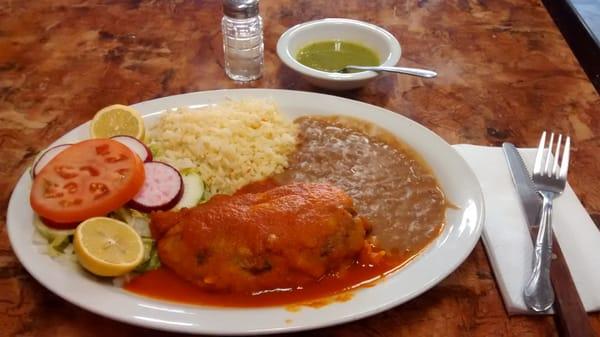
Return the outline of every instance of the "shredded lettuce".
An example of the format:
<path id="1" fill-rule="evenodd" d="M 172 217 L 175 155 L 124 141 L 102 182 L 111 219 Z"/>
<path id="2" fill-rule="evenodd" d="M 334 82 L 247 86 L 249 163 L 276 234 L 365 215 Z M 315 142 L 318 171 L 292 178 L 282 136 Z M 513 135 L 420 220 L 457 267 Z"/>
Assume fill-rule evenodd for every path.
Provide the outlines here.
<path id="1" fill-rule="evenodd" d="M 73 235 L 65 235 L 61 236 L 56 236 L 52 238 L 47 238 L 48 242 L 48 255 L 52 257 L 56 257 L 65 253 L 66 248 L 71 245 Z"/>
<path id="2" fill-rule="evenodd" d="M 163 152 L 159 145 L 155 143 L 152 143 L 148 145 L 148 146 L 153 156 L 153 157 L 157 157 Z"/>
<path id="3" fill-rule="evenodd" d="M 204 191 L 203 195 L 198 204 L 202 204 L 208 201 L 212 196 L 212 194 L 210 193 L 208 188 L 205 188 Z"/>
<path id="4" fill-rule="evenodd" d="M 156 242 L 151 235 L 149 215 L 129 208 L 122 207 L 109 214 L 109 217 L 125 222 L 129 225 L 141 236 L 144 247 L 144 257 L 142 261 L 132 273 L 116 278 L 122 281 L 130 277 L 136 273 L 142 273 L 159 268 L 161 264 L 157 251 Z M 36 230 L 34 237 L 34 243 L 40 246 L 43 251 L 51 257 L 68 263 L 76 261 L 72 243 L 73 239 L 74 230 L 57 230 L 49 228 L 42 223 L 37 215 L 34 219 L 34 223 Z M 205 199 L 206 191 L 202 198 Z"/>
<path id="5" fill-rule="evenodd" d="M 136 267 L 135 272 L 145 272 L 159 268 L 161 265 L 156 248 L 156 244 L 155 240 L 144 239 L 144 243 L 145 251 L 144 259 L 142 263 Z"/>
<path id="6" fill-rule="evenodd" d="M 183 175 L 194 174 L 196 174 L 200 175 L 199 170 L 198 170 L 195 168 L 184 168 L 180 170 L 180 173 Z"/>
<path id="7" fill-rule="evenodd" d="M 135 270 L 137 272 L 143 272 L 155 269 L 160 267 L 160 261 L 158 258 L 156 243 L 151 234 L 150 225 L 150 219 L 149 215 L 129 208 L 121 207 L 108 216 L 124 222 L 131 226 L 141 237 L 144 245 L 144 257 L 142 261 Z"/>
<path id="8" fill-rule="evenodd" d="M 149 223 L 150 223 L 150 219 L 148 215 L 132 209 L 122 207 L 109 214 L 109 217 L 122 221 L 126 223 L 132 227 L 141 237 L 151 237 L 151 233 Z"/>
<path id="9" fill-rule="evenodd" d="M 74 230 L 68 230 L 54 229 L 46 226 L 37 215 L 34 218 L 34 226 L 38 235 L 39 233 L 40 241 L 46 244 L 46 252 L 49 256 L 53 257 L 57 257 L 65 253 L 65 249 L 70 246 L 73 239 Z"/>
<path id="10" fill-rule="evenodd" d="M 141 236 L 144 247 L 144 258 L 140 264 L 135 270 L 137 272 L 144 272 L 158 268 L 161 264 L 157 252 L 156 241 L 152 238 L 150 228 L 150 219 L 149 215 L 135 210 L 123 207 L 109 214 L 109 217 L 125 222 L 129 225 Z M 36 215 L 34 222 L 38 236 L 39 244 L 47 246 L 45 250 L 50 257 L 57 258 L 61 258 L 67 255 L 74 255 L 72 244 L 74 230 L 57 230 L 51 229 L 44 225 Z"/>

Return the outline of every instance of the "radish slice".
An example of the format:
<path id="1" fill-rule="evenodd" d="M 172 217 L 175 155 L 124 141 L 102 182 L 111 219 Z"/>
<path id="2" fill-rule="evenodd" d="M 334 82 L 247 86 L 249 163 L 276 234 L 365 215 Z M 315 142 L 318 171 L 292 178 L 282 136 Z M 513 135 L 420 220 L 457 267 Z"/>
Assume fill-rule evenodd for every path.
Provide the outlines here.
<path id="1" fill-rule="evenodd" d="M 125 145 L 140 157 L 143 162 L 148 162 L 152 161 L 152 154 L 149 148 L 142 142 L 136 138 L 131 136 L 125 135 L 119 135 L 110 138 L 121 143 Z"/>
<path id="2" fill-rule="evenodd" d="M 142 212 L 148 212 L 162 210 L 167 210 L 172 208 L 179 202 L 182 197 L 184 188 L 182 178 L 178 170 L 166 163 L 153 161 L 144 163 L 145 175 L 145 180 L 141 189 L 138 193 L 128 204 L 128 206 Z"/>
<path id="3" fill-rule="evenodd" d="M 34 177 L 55 157 L 64 150 L 72 144 L 61 144 L 50 148 L 44 152 L 40 155 L 38 157 L 35 161 L 32 167 L 32 176 Z"/>

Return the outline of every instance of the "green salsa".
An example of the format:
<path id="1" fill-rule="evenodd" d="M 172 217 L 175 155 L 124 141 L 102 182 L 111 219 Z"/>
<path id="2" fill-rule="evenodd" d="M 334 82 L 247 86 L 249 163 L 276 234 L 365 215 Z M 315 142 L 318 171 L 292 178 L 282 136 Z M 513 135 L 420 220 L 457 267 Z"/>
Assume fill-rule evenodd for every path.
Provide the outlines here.
<path id="1" fill-rule="evenodd" d="M 303 47 L 297 52 L 296 59 L 303 65 L 322 71 L 334 72 L 348 65 L 369 66 L 376 66 L 380 64 L 379 58 L 375 52 L 364 46 L 355 43 L 337 40 L 316 42 Z"/>

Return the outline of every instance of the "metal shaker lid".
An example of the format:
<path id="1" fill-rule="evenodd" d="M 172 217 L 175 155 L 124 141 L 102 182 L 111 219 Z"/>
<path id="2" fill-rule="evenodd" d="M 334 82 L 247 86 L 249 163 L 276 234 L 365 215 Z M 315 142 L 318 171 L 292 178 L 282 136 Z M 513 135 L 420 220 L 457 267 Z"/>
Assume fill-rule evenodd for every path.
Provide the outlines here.
<path id="1" fill-rule="evenodd" d="M 223 10 L 225 15 L 232 18 L 242 19 L 249 18 L 253 17 L 258 15 L 259 5 L 259 0 L 223 0 Z"/>

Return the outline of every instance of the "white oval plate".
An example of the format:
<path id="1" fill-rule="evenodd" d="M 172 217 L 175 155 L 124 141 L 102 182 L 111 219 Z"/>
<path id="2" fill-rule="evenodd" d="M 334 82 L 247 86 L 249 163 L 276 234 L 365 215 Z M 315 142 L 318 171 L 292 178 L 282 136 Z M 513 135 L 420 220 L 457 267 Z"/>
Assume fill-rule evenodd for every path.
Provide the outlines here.
<path id="1" fill-rule="evenodd" d="M 261 89 L 241 89 L 198 92 L 162 98 L 132 105 L 144 115 L 148 123 L 156 121 L 160 114 L 171 108 L 185 106 L 200 106 L 217 103 L 228 98 L 237 99 L 245 97 L 270 97 L 277 101 L 281 111 L 292 118 L 303 115 L 347 115 L 370 121 L 392 132 L 418 152 L 432 168 L 449 200 L 459 208 L 447 210 L 447 224 L 441 235 L 414 260 L 373 287 L 357 290 L 351 300 L 332 304 L 316 309 L 306 307 L 297 312 L 291 312 L 282 307 L 244 309 L 186 305 L 150 299 L 129 293 L 106 282 L 102 282 L 80 269 L 66 266 L 39 252 L 32 243 L 33 227 L 33 214 L 29 204 L 29 189 L 31 180 L 28 171 L 22 176 L 12 194 L 7 215 L 8 234 L 14 251 L 21 262 L 31 275 L 47 288 L 64 299 L 90 311 L 116 320 L 150 328 L 190 333 L 239 335 L 277 333 L 312 329 L 351 321 L 375 314 L 403 303 L 421 294 L 438 283 L 459 266 L 472 250 L 480 235 L 484 210 L 482 194 L 477 180 L 468 166 L 452 147 L 434 133 L 414 121 L 388 110 L 356 101 L 327 95 L 296 91 Z M 56 144 L 88 138 L 89 123 L 85 123 L 58 139 Z"/>

